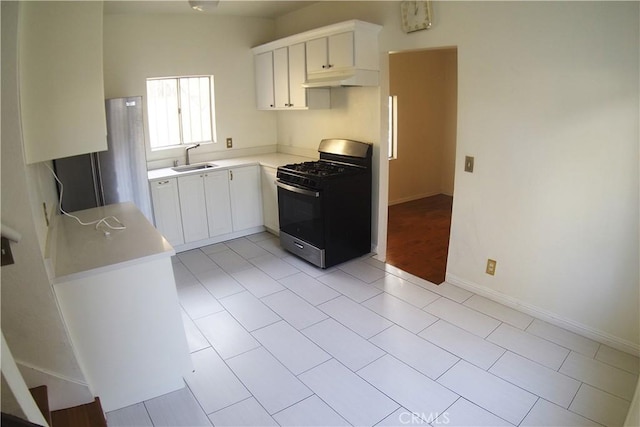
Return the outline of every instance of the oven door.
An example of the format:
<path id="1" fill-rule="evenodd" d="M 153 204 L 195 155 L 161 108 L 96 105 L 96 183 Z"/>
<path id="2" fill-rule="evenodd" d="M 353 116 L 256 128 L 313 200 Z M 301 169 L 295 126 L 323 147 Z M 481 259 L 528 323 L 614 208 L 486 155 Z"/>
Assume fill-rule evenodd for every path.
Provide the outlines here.
<path id="1" fill-rule="evenodd" d="M 278 187 L 278 202 L 280 231 L 320 249 L 324 249 L 324 224 L 322 210 L 322 191 L 312 190 L 283 182 L 279 180 L 276 183 Z"/>

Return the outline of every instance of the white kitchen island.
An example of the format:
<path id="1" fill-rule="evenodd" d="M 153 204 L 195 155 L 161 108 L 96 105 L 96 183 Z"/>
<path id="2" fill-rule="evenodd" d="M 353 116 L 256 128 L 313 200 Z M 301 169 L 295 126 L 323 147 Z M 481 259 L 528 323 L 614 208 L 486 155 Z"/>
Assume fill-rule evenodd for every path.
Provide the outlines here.
<path id="1" fill-rule="evenodd" d="M 180 312 L 171 259 L 175 251 L 162 235 L 153 227 L 133 203 L 123 203 L 74 212 L 84 223 L 110 216 L 116 216 L 126 228 L 115 231 L 101 225 L 97 230 L 94 225 L 82 226 L 75 219 L 64 216 L 58 216 L 51 243 L 51 260 L 54 273 L 53 287 L 78 360 L 93 394 L 99 397 L 104 410 L 111 411 L 185 387 L 183 377 L 193 370 Z"/>

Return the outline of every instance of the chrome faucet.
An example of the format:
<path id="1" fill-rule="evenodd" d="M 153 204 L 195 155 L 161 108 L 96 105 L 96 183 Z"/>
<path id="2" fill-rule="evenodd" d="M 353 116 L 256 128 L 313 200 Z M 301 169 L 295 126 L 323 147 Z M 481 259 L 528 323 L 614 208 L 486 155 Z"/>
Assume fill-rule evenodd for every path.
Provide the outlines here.
<path id="1" fill-rule="evenodd" d="M 186 165 L 190 165 L 190 155 L 189 151 L 200 146 L 199 142 L 198 144 L 193 145 L 189 146 L 185 149 L 186 155 Z"/>

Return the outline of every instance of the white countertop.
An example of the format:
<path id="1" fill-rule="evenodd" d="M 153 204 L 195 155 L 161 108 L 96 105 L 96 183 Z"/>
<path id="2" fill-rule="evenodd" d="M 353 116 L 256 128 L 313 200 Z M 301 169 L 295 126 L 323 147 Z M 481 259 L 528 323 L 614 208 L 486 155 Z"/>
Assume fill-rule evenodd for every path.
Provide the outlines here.
<path id="1" fill-rule="evenodd" d="M 288 164 L 314 160 L 310 158 L 280 153 L 273 153 L 271 154 L 264 154 L 226 159 L 212 160 L 211 162 L 218 166 L 212 169 L 200 170 L 185 172 L 177 172 L 170 168 L 157 169 L 148 171 L 148 180 L 154 180 L 170 178 L 205 172 L 206 171 L 210 172 L 222 169 L 226 169 L 241 166 L 254 165 L 258 165 L 276 168 Z"/>
<path id="2" fill-rule="evenodd" d="M 72 213 L 86 223 L 110 216 L 116 216 L 127 228 L 122 230 L 111 230 L 103 226 L 96 230 L 95 225 L 82 226 L 75 219 L 62 215 L 58 217 L 54 232 L 55 234 L 54 252 L 51 257 L 54 269 L 54 283 L 70 280 L 161 257 L 168 257 L 175 254 L 174 249 L 132 202 L 128 202 L 79 211 Z M 103 231 L 108 229 L 108 235 Z M 111 225 L 116 223 L 110 220 Z"/>

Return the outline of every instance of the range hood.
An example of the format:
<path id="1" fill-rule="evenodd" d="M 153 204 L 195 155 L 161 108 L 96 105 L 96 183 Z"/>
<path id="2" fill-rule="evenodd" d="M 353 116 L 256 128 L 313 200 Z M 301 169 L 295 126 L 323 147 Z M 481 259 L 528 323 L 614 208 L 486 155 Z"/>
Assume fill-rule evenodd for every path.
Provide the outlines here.
<path id="1" fill-rule="evenodd" d="M 347 87 L 348 86 L 379 86 L 379 72 L 372 70 L 358 69 L 351 67 L 349 68 L 343 68 L 312 73 L 308 73 L 306 82 L 302 84 L 303 87 L 308 88 Z"/>

